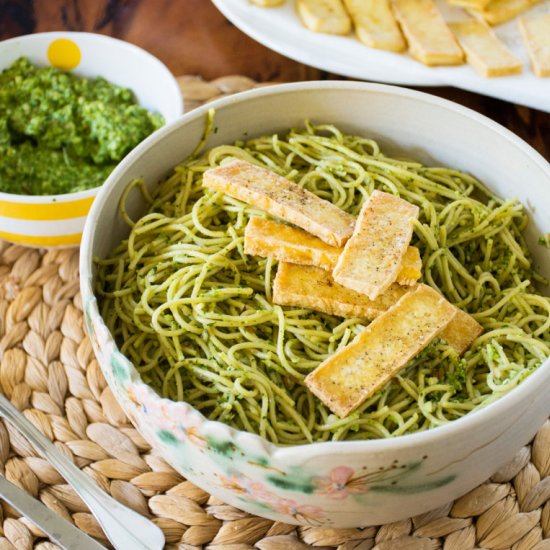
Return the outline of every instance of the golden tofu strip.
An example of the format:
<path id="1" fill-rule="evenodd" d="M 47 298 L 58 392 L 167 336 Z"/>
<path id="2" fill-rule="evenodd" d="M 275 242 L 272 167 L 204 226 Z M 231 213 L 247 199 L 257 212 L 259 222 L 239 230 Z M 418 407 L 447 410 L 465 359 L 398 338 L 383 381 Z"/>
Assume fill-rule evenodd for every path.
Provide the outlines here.
<path id="1" fill-rule="evenodd" d="M 519 22 L 525 44 L 529 54 L 534 73 L 539 77 L 550 77 L 550 13 L 544 15 L 535 17 L 522 17 Z"/>
<path id="2" fill-rule="evenodd" d="M 523 68 L 521 60 L 514 56 L 485 23 L 472 19 L 471 20 L 448 24 L 458 40 L 466 55 L 466 60 L 478 73 L 485 77 L 492 77 L 507 76 L 521 73 Z"/>
<path id="3" fill-rule="evenodd" d="M 333 315 L 351 318 L 357 317 L 369 320 L 375 319 L 393 305 L 406 293 L 407 289 L 395 283 L 374 301 L 369 300 L 365 295 L 341 286 L 333 280 L 329 272 L 320 268 L 280 262 L 273 286 L 273 303 L 286 306 L 302 307 Z"/>
<path id="4" fill-rule="evenodd" d="M 306 386 L 333 412 L 340 417 L 345 417 L 363 403 L 368 397 L 381 388 L 393 377 L 442 330 L 451 321 L 457 310 L 438 293 L 426 285 L 418 285 L 415 290 L 407 293 L 394 305 L 370 324 L 348 345 L 327 359 L 305 379 Z"/>
<path id="5" fill-rule="evenodd" d="M 367 320 L 373 320 L 393 306 L 408 290 L 399 284 L 393 284 L 375 300 L 368 299 L 365 295 L 343 287 L 334 281 L 329 272 L 320 268 L 284 262 L 280 262 L 273 286 L 273 303 L 285 306 L 302 307 L 329 314 L 349 318 L 356 317 Z M 438 335 L 454 348 L 459 355 L 464 354 L 470 347 L 474 340 L 483 333 L 483 328 L 475 319 L 465 312 L 455 307 L 455 315 L 449 323 L 441 331 Z"/>
<path id="6" fill-rule="evenodd" d="M 484 329 L 476 320 L 467 313 L 455 307 L 456 314 L 446 327 L 440 332 L 439 337 L 447 341 L 448 344 L 453 347 L 458 354 L 461 355 L 470 348 L 471 344 L 483 333 Z"/>
<path id="7" fill-rule="evenodd" d="M 463 53 L 446 24 L 442 16 L 433 0 L 391 0 L 397 18 L 408 41 L 411 55 L 423 63 L 430 66 L 439 65 L 454 65 L 463 63 Z"/>
<path id="8" fill-rule="evenodd" d="M 358 39 L 369 47 L 397 52 L 403 51 L 406 47 L 406 42 L 395 19 L 390 5 L 389 0 L 344 0 L 344 4 L 352 19 Z"/>
<path id="9" fill-rule="evenodd" d="M 269 170 L 241 160 L 237 160 L 225 165 L 207 170 L 203 177 L 203 186 L 219 191 L 248 204 L 262 209 L 273 215 L 300 227 L 318 237 L 331 246 L 340 247 L 351 237 L 355 223 L 355 218 L 330 202 L 319 197 Z"/>
<path id="10" fill-rule="evenodd" d="M 316 32 L 343 35 L 348 34 L 351 30 L 351 21 L 343 5 L 341 0 L 296 0 L 296 9 L 304 25 L 310 30 Z"/>
<path id="11" fill-rule="evenodd" d="M 402 259 L 400 269 L 397 276 L 396 282 L 401 285 L 408 286 L 414 286 L 421 276 L 422 270 L 422 262 L 419 249 L 413 246 L 408 246 Z"/>
<path id="12" fill-rule="evenodd" d="M 261 7 L 272 7 L 279 6 L 284 4 L 286 0 L 250 0 L 252 4 L 254 4 Z"/>
<path id="13" fill-rule="evenodd" d="M 391 194 L 375 190 L 363 206 L 354 229 L 353 235 L 346 244 L 332 273 L 335 281 L 346 287 L 365 294 L 372 300 L 385 291 L 397 278 L 403 258 L 411 240 L 414 220 L 418 217 L 418 207 Z"/>
<path id="14" fill-rule="evenodd" d="M 284 261 L 307 266 L 314 266 L 331 271 L 335 265 L 343 249 L 328 245 L 320 239 L 301 229 L 258 217 L 251 217 L 245 229 L 244 249 L 245 253 L 262 257 L 268 257 L 280 261 Z"/>
<path id="15" fill-rule="evenodd" d="M 490 4 L 492 0 L 448 0 L 448 4 L 466 8 L 472 8 L 481 9 L 485 8 L 489 4 Z"/>
<path id="16" fill-rule="evenodd" d="M 541 1 L 542 0 L 492 0 L 485 8 L 479 9 L 470 9 L 469 11 L 474 15 L 491 25 L 497 25 L 505 22 L 515 17 Z"/>
<path id="17" fill-rule="evenodd" d="M 244 252 L 248 254 L 301 265 L 318 267 L 332 272 L 343 249 L 330 246 L 304 230 L 259 217 L 251 217 L 245 229 Z M 422 264 L 419 250 L 415 247 L 409 246 L 404 255 L 396 281 L 398 284 L 409 286 L 414 285 L 421 275 Z"/>

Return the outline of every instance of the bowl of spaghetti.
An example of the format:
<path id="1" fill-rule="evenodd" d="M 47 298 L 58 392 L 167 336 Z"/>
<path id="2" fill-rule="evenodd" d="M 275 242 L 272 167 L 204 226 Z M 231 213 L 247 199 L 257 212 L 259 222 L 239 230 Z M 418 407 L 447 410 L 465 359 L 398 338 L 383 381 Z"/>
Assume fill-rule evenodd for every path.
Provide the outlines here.
<path id="1" fill-rule="evenodd" d="M 550 413 L 544 387 L 550 380 L 550 299 L 545 295 L 550 263 L 545 237 L 550 227 L 547 212 L 550 166 L 540 155 L 508 130 L 471 110 L 427 94 L 383 85 L 349 82 L 310 82 L 269 87 L 226 98 L 188 114 L 145 140 L 117 167 L 98 195 L 87 221 L 81 256 L 81 287 L 87 326 L 96 355 L 112 391 L 136 427 L 173 467 L 206 491 L 243 510 L 286 523 L 354 527 L 386 523 L 419 514 L 454 499 L 483 482 L 527 443 Z M 241 164 L 275 182 L 269 199 L 279 193 L 277 186 L 299 187 L 310 198 L 327 202 L 353 220 L 375 196 L 398 197 L 415 209 L 410 245 L 418 249 L 422 266 L 415 284 L 466 314 L 479 329 L 459 354 L 441 331 L 405 361 L 400 369 L 346 413 L 341 415 L 309 389 L 312 373 L 329 362 L 337 364 L 347 349 L 381 324 L 357 313 L 355 301 L 347 312 L 320 310 L 319 283 L 311 273 L 303 278 L 303 299 L 313 306 L 281 305 L 276 296 L 282 262 L 245 247 L 251 224 L 280 227 L 261 204 L 214 187 L 214 180 Z M 388 340 L 373 342 L 383 349 L 399 328 L 390 326 Z"/>

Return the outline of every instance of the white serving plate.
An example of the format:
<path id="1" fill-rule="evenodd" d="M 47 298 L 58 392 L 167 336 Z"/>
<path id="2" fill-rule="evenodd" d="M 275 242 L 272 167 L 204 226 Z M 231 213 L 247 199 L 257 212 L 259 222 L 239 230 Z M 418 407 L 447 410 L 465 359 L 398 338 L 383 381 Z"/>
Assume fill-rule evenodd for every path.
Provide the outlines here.
<path id="1" fill-rule="evenodd" d="M 516 20 L 506 23 L 495 28 L 497 34 L 524 63 L 523 75 L 488 79 L 480 76 L 468 65 L 456 67 L 427 67 L 416 61 L 407 54 L 399 54 L 368 48 L 351 35 L 345 37 L 311 32 L 303 27 L 294 10 L 294 0 L 288 0 L 283 6 L 275 8 L 263 8 L 252 5 L 249 0 L 212 0 L 219 10 L 236 26 L 255 40 L 284 55 L 300 62 L 331 72 L 354 78 L 405 85 L 437 86 L 449 85 L 550 112 L 550 78 L 538 78 L 532 73 Z M 447 21 L 463 19 L 466 15 L 463 10 L 449 7 L 444 0 L 437 0 Z M 528 11 L 528 15 L 550 12 L 550 0 L 545 1 Z"/>

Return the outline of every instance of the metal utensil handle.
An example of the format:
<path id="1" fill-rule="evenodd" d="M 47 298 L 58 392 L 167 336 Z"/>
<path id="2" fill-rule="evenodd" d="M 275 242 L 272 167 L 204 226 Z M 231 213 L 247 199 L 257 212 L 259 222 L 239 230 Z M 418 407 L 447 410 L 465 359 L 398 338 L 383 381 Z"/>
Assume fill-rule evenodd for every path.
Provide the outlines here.
<path id="1" fill-rule="evenodd" d="M 0 497 L 7 502 L 20 513 L 29 519 L 48 535 L 51 539 L 62 547 L 68 550 L 72 550 L 78 548 L 78 550 L 106 550 L 105 547 L 87 535 L 68 521 L 53 512 L 39 501 L 9 481 L 4 477 L 0 475 Z"/>
<path id="2" fill-rule="evenodd" d="M 37 451 L 52 464 L 87 505 L 103 529 L 104 533 L 117 550 L 161 550 L 164 546 L 164 536 L 161 530 L 148 519 L 118 502 L 98 487 L 92 479 L 80 470 L 65 456 L 29 421 L 0 393 L 0 413 L 25 436 Z"/>

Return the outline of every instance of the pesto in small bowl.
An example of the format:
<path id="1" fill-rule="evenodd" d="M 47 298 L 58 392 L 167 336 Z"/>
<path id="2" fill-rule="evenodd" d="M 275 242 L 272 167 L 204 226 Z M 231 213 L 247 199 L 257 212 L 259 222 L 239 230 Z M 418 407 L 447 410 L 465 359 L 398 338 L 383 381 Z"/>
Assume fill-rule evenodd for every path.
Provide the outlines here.
<path id="1" fill-rule="evenodd" d="M 51 67 L 36 67 L 27 58 L 21 57 L 0 75 L 0 191 L 13 194 L 54 195 L 85 190 L 100 186 L 121 159 L 140 142 L 165 123 L 163 117 L 140 106 L 131 90 L 111 83 L 103 78 L 85 78 Z"/>

